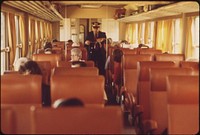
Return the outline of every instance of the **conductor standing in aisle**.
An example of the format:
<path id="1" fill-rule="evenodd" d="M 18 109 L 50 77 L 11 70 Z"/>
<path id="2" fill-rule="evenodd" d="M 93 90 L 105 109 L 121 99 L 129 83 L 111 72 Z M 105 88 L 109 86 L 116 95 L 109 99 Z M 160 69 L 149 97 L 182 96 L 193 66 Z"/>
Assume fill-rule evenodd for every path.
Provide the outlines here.
<path id="1" fill-rule="evenodd" d="M 88 33 L 87 38 L 86 36 L 85 46 L 88 52 L 88 60 L 93 60 L 95 62 L 95 66 L 98 67 L 100 76 L 101 75 L 105 75 L 105 69 L 106 53 L 105 47 L 106 43 L 106 34 L 105 32 L 101 32 L 99 28 L 101 23 L 97 22 L 93 22 L 92 25 L 92 31 Z"/>

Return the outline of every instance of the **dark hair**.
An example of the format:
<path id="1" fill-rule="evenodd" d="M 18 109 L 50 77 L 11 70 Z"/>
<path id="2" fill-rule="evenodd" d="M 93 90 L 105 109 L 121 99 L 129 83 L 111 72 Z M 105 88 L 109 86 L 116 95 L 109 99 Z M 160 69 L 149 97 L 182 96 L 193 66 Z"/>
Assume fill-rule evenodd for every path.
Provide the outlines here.
<path id="1" fill-rule="evenodd" d="M 76 98 L 72 98 L 64 100 L 57 105 L 57 107 L 62 107 L 71 106 L 69 107 L 78 106 L 84 106 L 84 104 L 80 99 Z"/>
<path id="2" fill-rule="evenodd" d="M 71 42 L 72 43 L 73 42 L 70 38 L 67 42 Z"/>
<path id="3" fill-rule="evenodd" d="M 44 50 L 48 48 L 52 49 L 52 46 L 51 42 L 46 42 L 44 48 Z"/>
<path id="4" fill-rule="evenodd" d="M 144 44 L 140 44 L 139 43 L 138 48 L 140 48 L 144 47 L 148 48 L 150 47 Z"/>
<path id="5" fill-rule="evenodd" d="M 58 40 L 57 39 L 53 39 L 52 42 L 58 42 Z"/>
<path id="6" fill-rule="evenodd" d="M 121 62 L 121 58 L 123 54 L 122 50 L 121 50 L 117 48 L 117 50 L 116 48 L 113 52 L 113 55 L 114 61 L 119 62 Z"/>
<path id="7" fill-rule="evenodd" d="M 73 66 L 77 65 L 79 67 L 86 67 L 87 65 L 85 62 L 81 61 L 72 61 L 71 66 Z"/>
<path id="8" fill-rule="evenodd" d="M 22 66 L 20 66 L 19 73 L 23 74 L 24 73 L 27 71 L 31 72 L 29 73 L 32 74 L 37 74 L 41 75 L 42 73 L 40 68 L 37 63 L 38 62 L 32 61 L 28 61 Z"/>

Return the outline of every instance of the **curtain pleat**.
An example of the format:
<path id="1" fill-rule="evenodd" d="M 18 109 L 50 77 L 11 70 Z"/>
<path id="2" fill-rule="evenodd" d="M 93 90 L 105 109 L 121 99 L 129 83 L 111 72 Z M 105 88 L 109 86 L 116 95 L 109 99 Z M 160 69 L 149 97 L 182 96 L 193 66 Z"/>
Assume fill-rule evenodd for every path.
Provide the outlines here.
<path id="1" fill-rule="evenodd" d="M 192 31 L 191 27 L 192 29 L 192 24 L 193 18 L 191 17 L 187 17 L 186 22 L 186 33 L 185 48 L 185 57 L 187 58 L 192 57 L 193 48 L 192 43 Z"/>
<path id="2" fill-rule="evenodd" d="M 16 34 L 15 19 L 15 15 L 11 13 L 9 13 L 8 16 L 8 46 L 10 47 L 10 51 L 9 55 L 10 53 L 9 62 L 10 62 L 9 65 L 9 69 L 12 70 L 13 70 L 13 64 L 15 59 L 16 47 Z"/>

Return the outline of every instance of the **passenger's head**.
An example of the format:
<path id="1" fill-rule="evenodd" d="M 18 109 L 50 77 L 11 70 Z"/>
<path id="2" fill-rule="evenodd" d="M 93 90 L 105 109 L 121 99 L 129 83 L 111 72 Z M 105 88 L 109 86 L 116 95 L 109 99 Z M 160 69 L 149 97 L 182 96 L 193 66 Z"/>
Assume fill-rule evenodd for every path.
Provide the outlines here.
<path id="1" fill-rule="evenodd" d="M 70 38 L 67 42 L 67 45 L 70 46 L 74 43 L 73 42 Z"/>
<path id="2" fill-rule="evenodd" d="M 71 66 L 72 68 L 81 67 L 86 67 L 88 65 L 84 62 L 80 61 L 72 61 Z"/>
<path id="3" fill-rule="evenodd" d="M 19 71 L 21 65 L 22 67 L 29 59 L 26 57 L 22 57 L 18 59 L 17 60 L 14 65 L 14 69 L 15 71 Z"/>
<path id="4" fill-rule="evenodd" d="M 123 55 L 123 54 L 122 50 L 121 50 L 117 48 L 117 50 L 116 48 L 113 52 L 113 55 L 114 61 L 119 62 L 121 62 L 121 58 Z"/>
<path id="5" fill-rule="evenodd" d="M 58 40 L 57 39 L 53 39 L 52 42 L 58 42 Z"/>
<path id="6" fill-rule="evenodd" d="M 44 48 L 44 53 L 47 54 L 51 54 L 52 52 L 52 46 L 51 42 L 46 42 Z"/>
<path id="7" fill-rule="evenodd" d="M 71 61 L 77 61 L 81 60 L 82 56 L 82 51 L 78 48 L 75 48 L 71 49 Z"/>
<path id="8" fill-rule="evenodd" d="M 59 99 L 54 102 L 53 105 L 54 108 L 63 107 L 83 107 L 84 105 L 84 104 L 80 99 L 76 98 L 71 98 L 69 99 Z"/>
<path id="9" fill-rule="evenodd" d="M 40 68 L 37 63 L 38 62 L 33 61 L 29 60 L 31 61 L 27 61 L 23 66 L 20 66 L 19 73 L 26 75 L 31 74 L 37 74 L 41 75 L 42 73 Z"/>

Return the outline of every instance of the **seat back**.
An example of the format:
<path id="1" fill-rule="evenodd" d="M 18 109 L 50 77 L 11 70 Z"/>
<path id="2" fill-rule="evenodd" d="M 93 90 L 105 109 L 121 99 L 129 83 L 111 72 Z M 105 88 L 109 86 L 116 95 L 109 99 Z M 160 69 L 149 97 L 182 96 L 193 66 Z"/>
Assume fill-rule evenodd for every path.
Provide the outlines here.
<path id="1" fill-rule="evenodd" d="M 4 71 L 4 74 L 19 74 L 19 72 L 17 71 L 8 70 Z"/>
<path id="2" fill-rule="evenodd" d="M 162 50 L 160 50 L 152 48 L 140 48 L 139 50 L 138 48 L 139 54 L 152 54 L 150 55 L 158 54 L 162 54 Z"/>
<path id="3" fill-rule="evenodd" d="M 32 133 L 35 134 L 121 134 L 122 132 L 123 125 L 122 116 L 122 112 L 120 108 L 121 107 L 107 107 L 103 108 L 81 107 L 67 107 L 63 108 L 59 108 L 57 109 L 49 108 L 35 108 L 32 112 Z"/>
<path id="4" fill-rule="evenodd" d="M 125 48 L 120 48 L 121 51 L 122 49 L 123 54 L 137 54 L 137 49 L 133 49 Z"/>
<path id="5" fill-rule="evenodd" d="M 58 47 L 53 47 L 52 49 L 52 53 L 57 54 L 62 54 L 63 52 L 62 48 Z"/>
<path id="6" fill-rule="evenodd" d="M 185 59 L 185 58 L 184 54 L 155 54 L 155 60 L 158 61 L 170 61 L 168 60 L 173 61 L 174 61 L 176 65 L 176 67 L 180 67 L 180 61 L 184 61 Z"/>
<path id="7" fill-rule="evenodd" d="M 168 109 L 168 133 L 171 134 L 197 134 L 199 131 L 199 76 L 168 76 L 167 81 L 167 89 Z"/>
<path id="8" fill-rule="evenodd" d="M 87 53 L 87 49 L 83 47 L 78 47 L 82 52 L 82 60 L 88 61 L 87 60 L 88 55 L 87 57 L 88 54 Z M 67 50 L 66 55 L 67 53 L 66 57 L 66 61 L 72 60 L 71 59 L 71 49 L 74 47 L 71 47 L 67 48 Z"/>
<path id="9" fill-rule="evenodd" d="M 12 109 L 8 107 L 1 107 L 1 133 L 6 134 L 16 134 L 15 123 L 14 117 L 14 113 Z"/>
<path id="10" fill-rule="evenodd" d="M 175 67 L 175 63 L 172 61 L 142 61 L 137 63 L 139 64 L 137 65 L 139 70 L 139 81 L 148 81 L 150 80 L 149 73 L 149 69 L 152 68 L 166 68 Z"/>
<path id="11" fill-rule="evenodd" d="M 6 134 L 30 134 L 31 132 L 31 121 L 30 117 L 31 115 L 30 110 L 32 106 L 33 105 L 17 104 L 1 104 L 1 131 Z M 40 105 L 34 105 L 35 107 L 42 108 Z"/>
<path id="12" fill-rule="evenodd" d="M 61 54 L 33 54 L 32 59 L 32 60 L 37 61 L 50 61 L 51 65 L 52 70 L 55 66 L 56 68 L 57 62 L 57 61 L 61 61 Z"/>
<path id="13" fill-rule="evenodd" d="M 138 78 L 138 73 L 137 69 L 125 69 L 124 72 L 124 86 L 127 90 L 127 91 L 132 93 L 136 98 L 136 101 L 138 96 L 137 93 Z"/>
<path id="14" fill-rule="evenodd" d="M 75 97 L 76 98 L 80 99 L 85 103 L 83 104 L 93 105 L 97 104 L 98 105 L 102 105 L 103 107 L 104 101 L 104 77 L 102 76 L 66 76 L 56 75 L 51 77 L 51 97 L 52 103 L 56 100 L 61 98 L 65 98 L 66 99 Z"/>
<path id="15" fill-rule="evenodd" d="M 149 54 L 145 54 L 141 55 L 137 54 L 125 54 L 127 55 L 123 55 L 123 60 L 122 58 L 123 64 L 123 69 L 137 69 L 137 62 L 142 61 L 152 61 L 152 56 Z"/>
<path id="16" fill-rule="evenodd" d="M 53 76 L 54 75 L 72 75 L 87 76 L 98 76 L 99 72 L 98 68 L 94 67 L 86 67 L 72 68 L 60 67 L 56 67 L 54 70 Z"/>
<path id="17" fill-rule="evenodd" d="M 50 61 L 36 61 L 41 70 L 42 74 L 42 80 L 44 84 L 49 85 L 50 85 L 50 81 L 51 71 L 51 65 Z"/>
<path id="18" fill-rule="evenodd" d="M 167 111 L 167 97 L 166 84 L 166 80 L 167 76 L 172 75 L 192 75 L 192 69 L 188 68 L 151 68 L 150 71 L 151 90 L 150 93 L 150 118 L 156 121 L 157 121 L 158 126 L 157 130 L 155 130 L 154 134 L 160 134 L 164 132 L 167 128 L 168 124 Z"/>
<path id="19" fill-rule="evenodd" d="M 4 104 L 41 104 L 42 102 L 41 97 L 42 97 L 41 93 L 42 81 L 42 76 L 38 75 L 23 75 L 12 74 L 8 75 L 5 75 L 1 76 L 1 103 Z"/>
<path id="20" fill-rule="evenodd" d="M 187 68 L 192 68 L 193 70 L 194 75 L 199 75 L 199 62 L 191 61 L 181 61 L 180 63 L 180 67 L 186 68 L 189 67 Z"/>
<path id="21" fill-rule="evenodd" d="M 94 61 L 90 60 L 89 61 L 85 61 L 85 62 L 87 65 L 87 67 L 95 67 Z"/>
<path id="22" fill-rule="evenodd" d="M 142 62 L 138 62 L 138 70 L 139 74 L 138 89 L 138 103 L 143 107 L 143 111 L 142 118 L 144 120 L 149 119 L 150 109 L 149 103 L 150 89 L 150 76 L 149 69 L 154 67 L 161 68 L 175 67 L 175 63 L 171 61 L 140 61 Z"/>

